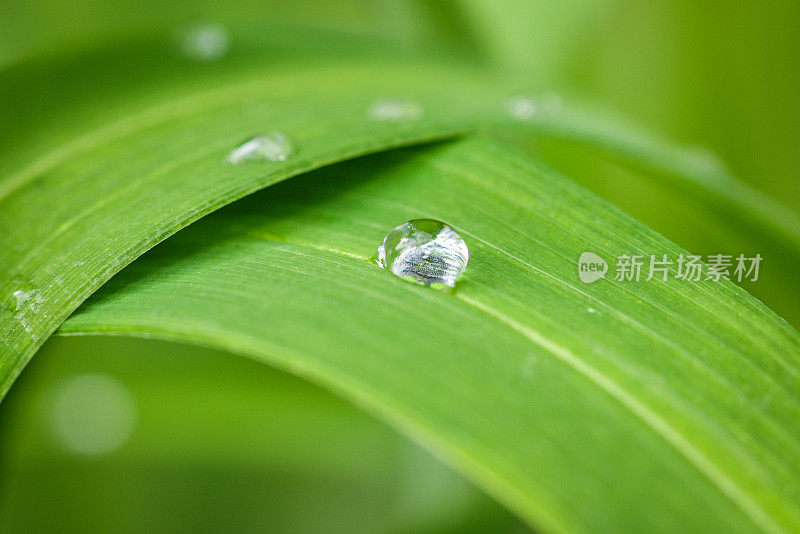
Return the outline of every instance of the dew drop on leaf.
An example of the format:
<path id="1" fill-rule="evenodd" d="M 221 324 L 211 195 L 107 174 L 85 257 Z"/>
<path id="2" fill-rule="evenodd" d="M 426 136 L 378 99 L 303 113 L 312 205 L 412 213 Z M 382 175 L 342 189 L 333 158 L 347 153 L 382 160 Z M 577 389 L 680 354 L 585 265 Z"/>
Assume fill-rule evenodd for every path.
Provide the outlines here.
<path id="1" fill-rule="evenodd" d="M 18 290 L 13 293 L 13 298 L 14 296 L 16 300 L 16 304 L 15 306 L 18 311 L 32 296 L 32 292 L 25 290 Z"/>
<path id="2" fill-rule="evenodd" d="M 421 119 L 424 113 L 422 106 L 415 102 L 409 100 L 391 99 L 379 100 L 373 103 L 368 110 L 368 117 L 374 120 L 381 121 L 412 121 Z"/>
<path id="3" fill-rule="evenodd" d="M 548 91 L 539 95 L 517 95 L 508 100 L 508 110 L 512 117 L 518 120 L 528 120 L 538 116 L 542 117 L 557 114 L 561 109 L 563 105 L 562 101 L 559 95 L 553 92 Z"/>
<path id="4" fill-rule="evenodd" d="M 531 98 L 523 96 L 517 96 L 510 99 L 508 103 L 508 108 L 511 115 L 515 118 L 521 120 L 525 120 L 531 118 L 536 113 L 537 107 L 535 101 Z"/>
<path id="5" fill-rule="evenodd" d="M 469 254 L 466 244 L 459 234 L 446 224 L 435 219 L 416 219 L 399 225 L 386 236 L 378 249 L 377 262 L 381 267 L 391 270 L 397 276 L 426 286 L 439 285 L 454 287 L 457 280 L 465 269 L 468 262 Z"/>
<path id="6" fill-rule="evenodd" d="M 14 280 L 12 283 L 12 288 L 6 295 L 5 299 L 0 303 L 0 307 L 12 312 L 16 312 L 22 309 L 24 305 L 34 297 L 38 291 L 36 287 L 30 283 L 22 282 L 18 280 Z"/>
<path id="7" fill-rule="evenodd" d="M 279 132 L 269 132 L 250 139 L 231 151 L 228 155 L 227 160 L 229 163 L 236 164 L 246 161 L 270 161 L 275 162 L 284 161 L 290 157 L 294 152 L 294 147 L 286 136 Z"/>
<path id="8" fill-rule="evenodd" d="M 220 59 L 225 56 L 230 47 L 230 39 L 228 30 L 220 24 L 214 23 L 200 23 L 178 29 L 176 33 L 176 39 L 179 45 L 181 53 L 187 58 L 198 61 L 212 61 Z"/>
<path id="9" fill-rule="evenodd" d="M 694 168 L 693 172 L 700 174 L 717 174 L 729 172 L 723 160 L 709 148 L 699 147 L 688 147 L 683 150 L 683 157 L 687 164 Z"/>

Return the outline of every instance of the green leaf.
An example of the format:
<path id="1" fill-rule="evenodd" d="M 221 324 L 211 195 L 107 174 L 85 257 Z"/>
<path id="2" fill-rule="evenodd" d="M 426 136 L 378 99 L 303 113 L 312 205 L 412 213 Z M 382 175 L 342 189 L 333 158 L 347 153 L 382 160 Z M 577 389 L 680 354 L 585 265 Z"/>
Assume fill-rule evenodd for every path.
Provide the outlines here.
<path id="1" fill-rule="evenodd" d="M 113 58 L 124 58 L 116 67 L 122 76 L 145 69 L 165 53 L 160 48 L 134 48 L 121 56 L 117 47 L 75 60 L 69 71 L 80 73 L 81 84 L 74 86 L 75 109 L 68 112 L 52 107 L 49 90 L 38 91 L 40 79 L 59 79 L 60 66 L 34 64 L 10 71 L 6 115 L 31 119 L 13 119 L 2 146 L 7 171 L 0 183 L 0 234 L 5 238 L 0 253 L 0 293 L 6 309 L 0 311 L 0 325 L 6 333 L 0 341 L 0 398 L 38 346 L 94 290 L 134 258 L 175 231 L 216 208 L 271 183 L 318 166 L 389 147 L 451 136 L 480 128 L 513 124 L 527 131 L 587 141 L 643 161 L 680 162 L 674 149 L 656 150 L 646 141 L 568 114 L 519 123 L 508 116 L 505 99 L 512 91 L 470 70 L 439 65 L 339 61 L 326 69 L 284 64 L 280 73 L 267 76 L 246 61 L 214 72 L 226 75 L 221 82 L 204 70 L 168 63 L 152 79 L 160 81 L 141 95 L 129 89 L 119 97 L 120 87 L 107 81 L 117 79 L 98 67 Z M 224 167 L 225 153 L 248 137 L 266 130 L 281 130 L 298 146 L 298 157 L 270 166 Z M 765 228 L 795 228 L 779 209 L 760 209 L 754 216 L 740 199 L 749 192 L 740 190 L 734 198 L 725 195 L 734 188 L 718 188 L 711 193 L 754 236 L 765 236 Z M 418 102 L 426 112 L 422 120 L 403 122 L 369 120 L 366 110 L 377 100 L 397 95 Z M 169 69 L 185 74 L 199 91 L 184 97 L 187 80 L 176 85 Z M 694 183 L 694 189 L 710 190 L 705 181 L 695 179 L 689 167 L 678 184 Z M 118 120 L 104 125 L 89 111 L 96 107 Z M 17 290 L 34 296 L 17 311 Z M 90 97 L 78 90 L 88 84 Z M 125 115 L 125 103 L 135 110 Z M 28 88 L 35 89 L 27 103 Z"/>
<path id="2" fill-rule="evenodd" d="M 800 325 L 800 315 L 795 296 L 800 290 L 795 268 L 800 262 L 800 216 L 793 210 L 739 181 L 713 153 L 696 147 L 680 147 L 608 118 L 601 118 L 587 109 L 579 113 L 565 113 L 545 131 L 526 136 L 504 132 L 503 137 L 558 169 L 677 243 L 697 254 L 761 255 L 765 258 L 764 271 L 757 283 L 745 283 L 746 289 L 795 326 Z"/>
<path id="3" fill-rule="evenodd" d="M 122 0 L 114 5 L 98 4 L 89 0 L 41 0 L 37 3 L 7 2 L 0 4 L 0 67 L 30 57 L 61 54 L 66 50 L 95 47 L 112 39 L 147 39 L 154 41 L 174 38 L 177 31 L 193 24 L 212 23 L 226 28 L 232 37 L 234 55 L 244 48 L 261 47 L 270 42 L 304 47 L 318 57 L 327 53 L 343 39 L 381 38 L 380 53 L 386 55 L 386 45 L 394 47 L 401 43 L 417 52 L 426 48 L 469 47 L 469 39 L 462 25 L 454 24 L 459 18 L 458 5 L 447 9 L 410 0 L 377 3 L 369 0 L 342 0 L 334 4 L 321 0 L 310 0 L 301 4 L 274 2 L 268 5 L 246 1 L 212 0 L 192 5 L 181 3 L 167 5 L 156 0 Z M 371 54 L 371 49 L 360 49 L 358 55 Z M 278 48 L 277 53 L 285 54 L 286 50 Z M 327 33 L 328 39 L 319 39 Z"/>
<path id="4" fill-rule="evenodd" d="M 577 280 L 577 255 L 588 250 L 610 259 L 622 254 L 680 254 L 681 249 L 540 164 L 481 138 L 417 149 L 391 152 L 324 169 L 277 185 L 208 216 L 149 253 L 112 280 L 61 328 L 64 333 L 107 333 L 161 338 L 213 346 L 259 359 L 318 382 L 385 419 L 439 453 L 531 523 L 546 530 L 776 531 L 800 529 L 800 511 L 796 498 L 800 476 L 800 334 L 746 293 L 730 283 L 669 281 L 618 282 L 609 277 L 589 285 Z M 369 259 L 385 233 L 400 222 L 417 217 L 439 218 L 457 227 L 472 251 L 468 270 L 453 293 L 415 286 L 379 268 Z"/>
<path id="5" fill-rule="evenodd" d="M 496 98 L 487 98 L 486 87 L 467 85 L 445 94 L 439 90 L 442 82 L 461 78 L 455 74 L 431 75 L 432 71 L 413 66 L 387 68 L 370 63 L 325 70 L 300 70 L 254 82 L 249 81 L 167 102 L 94 130 L 32 160 L 0 181 L 0 233 L 5 239 L 0 254 L 0 295 L 4 296 L 0 319 L 3 332 L 0 365 L 0 397 L 4 394 L 34 350 L 92 292 L 126 264 L 165 237 L 212 210 L 274 182 L 321 165 L 389 147 L 451 136 L 474 128 L 499 105 Z M 296 156 L 268 165 L 226 165 L 226 154 L 249 137 L 273 129 L 286 135 L 297 149 Z M 425 117 L 412 121 L 378 121 L 367 114 L 374 102 L 397 93 L 424 106 Z M 30 299 L 13 296 L 20 291 Z"/>

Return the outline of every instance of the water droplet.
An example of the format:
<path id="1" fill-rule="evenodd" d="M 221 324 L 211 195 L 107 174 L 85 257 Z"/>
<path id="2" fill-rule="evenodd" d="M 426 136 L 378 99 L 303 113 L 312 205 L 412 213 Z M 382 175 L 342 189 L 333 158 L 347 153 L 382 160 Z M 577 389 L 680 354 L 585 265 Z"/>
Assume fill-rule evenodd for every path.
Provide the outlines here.
<path id="1" fill-rule="evenodd" d="M 389 232 L 378 249 L 377 262 L 381 267 L 391 270 L 395 275 L 427 286 L 434 285 L 455 286 L 455 282 L 465 269 L 468 262 L 469 254 L 466 244 L 459 234 L 443 222 L 431 219 L 416 219 L 402 224 Z"/>
<path id="2" fill-rule="evenodd" d="M 412 121 L 421 119 L 424 113 L 422 106 L 415 102 L 409 100 L 391 99 L 375 101 L 368 110 L 368 115 L 370 119 L 381 121 Z"/>
<path id="3" fill-rule="evenodd" d="M 230 38 L 228 30 L 222 25 L 214 23 L 201 23 L 181 28 L 176 31 L 176 38 L 179 44 L 181 52 L 188 58 L 199 61 L 213 61 L 222 58 L 228 51 L 230 47 Z"/>
<path id="4" fill-rule="evenodd" d="M 591 314 L 597 313 L 596 312 L 596 310 L 594 308 L 590 307 L 588 309 L 587 307 L 587 312 Z"/>
<path id="5" fill-rule="evenodd" d="M 525 120 L 531 118 L 535 114 L 537 107 L 535 101 L 529 97 L 517 96 L 509 100 L 508 106 L 510 114 L 514 117 L 521 120 Z"/>
<path id="6" fill-rule="evenodd" d="M 240 145 L 229 153 L 227 160 L 229 163 L 236 164 L 246 161 L 270 161 L 275 162 L 284 161 L 294 153 L 294 147 L 286 136 L 278 132 L 268 132 L 268 133 L 254 137 Z"/>
<path id="7" fill-rule="evenodd" d="M 724 161 L 714 152 L 710 149 L 703 147 L 688 147 L 683 150 L 685 161 L 694 168 L 696 173 L 700 173 L 715 174 L 728 172 Z"/>
<path id="8" fill-rule="evenodd" d="M 9 293 L 6 293 L 6 298 L 0 303 L 0 307 L 4 308 L 9 311 L 15 313 L 21 310 L 31 299 L 35 297 L 38 291 L 37 287 L 30 283 L 23 282 L 20 280 L 12 280 L 12 288 Z M 40 302 L 44 299 L 39 295 L 33 302 Z"/>
<path id="9" fill-rule="evenodd" d="M 73 377 L 59 387 L 55 394 L 55 402 L 52 413 L 52 427 L 56 438 L 61 446 L 70 451 L 82 454 L 98 454 L 110 451 L 122 446 L 128 441 L 136 425 L 137 411 L 135 398 L 127 387 L 114 377 L 102 374 L 81 374 Z"/>
<path id="10" fill-rule="evenodd" d="M 515 119 L 522 120 L 528 120 L 538 116 L 544 116 L 553 115 L 559 112 L 562 108 L 563 104 L 560 96 L 553 92 L 548 91 L 539 95 L 517 95 L 508 100 L 508 108 L 509 112 Z"/>
<path id="11" fill-rule="evenodd" d="M 13 295 L 16 299 L 15 309 L 18 310 L 33 296 L 33 292 L 24 290 L 18 290 L 13 293 Z"/>

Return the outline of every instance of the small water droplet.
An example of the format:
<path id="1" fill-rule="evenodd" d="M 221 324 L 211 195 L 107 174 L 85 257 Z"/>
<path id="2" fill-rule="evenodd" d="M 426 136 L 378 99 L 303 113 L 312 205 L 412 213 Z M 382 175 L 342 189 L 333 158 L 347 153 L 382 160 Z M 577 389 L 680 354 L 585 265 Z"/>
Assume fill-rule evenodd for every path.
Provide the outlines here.
<path id="1" fill-rule="evenodd" d="M 377 262 L 381 267 L 391 270 L 397 276 L 426 286 L 439 285 L 454 287 L 457 280 L 465 269 L 468 262 L 469 254 L 466 244 L 459 234 L 446 224 L 440 221 L 431 219 L 416 219 L 402 224 L 389 232 L 378 249 Z"/>
<path id="2" fill-rule="evenodd" d="M 32 284 L 24 282 L 20 280 L 12 280 L 11 284 L 12 288 L 7 294 L 6 298 L 0 301 L 0 307 L 4 308 L 9 311 L 15 313 L 22 309 L 31 299 L 35 299 L 31 302 L 40 302 L 43 300 L 41 296 L 36 296 L 38 288 Z"/>
<path id="3" fill-rule="evenodd" d="M 16 300 L 15 309 L 18 310 L 33 296 L 33 292 L 24 290 L 16 290 L 13 294 Z"/>
<path id="4" fill-rule="evenodd" d="M 531 118 L 535 114 L 537 107 L 535 101 L 529 97 L 517 96 L 509 100 L 508 106 L 510 114 L 514 117 L 521 120 L 525 120 Z"/>
<path id="5" fill-rule="evenodd" d="M 591 314 L 597 313 L 596 312 L 596 310 L 594 308 L 590 307 L 588 309 L 587 307 L 587 312 Z"/>
<path id="6" fill-rule="evenodd" d="M 422 106 L 415 102 L 409 100 L 393 99 L 387 99 L 374 102 L 368 110 L 368 117 L 374 120 L 383 121 L 412 121 L 421 119 L 424 113 Z"/>
<path id="7" fill-rule="evenodd" d="M 522 120 L 528 120 L 538 116 L 542 116 L 553 115 L 562 110 L 563 103 L 559 95 L 553 92 L 548 91 L 539 95 L 517 95 L 508 100 L 508 108 L 509 112 L 515 119 Z"/>
<path id="8" fill-rule="evenodd" d="M 686 162 L 690 165 L 695 168 L 695 172 L 712 174 L 729 172 L 728 171 L 724 162 L 715 152 L 707 147 L 689 147 L 684 149 L 684 157 Z"/>
<path id="9" fill-rule="evenodd" d="M 213 61 L 224 57 L 230 47 L 230 38 L 228 30 L 220 24 L 214 23 L 199 23 L 175 30 L 176 38 L 182 54 L 190 59 L 200 61 Z"/>
<path id="10" fill-rule="evenodd" d="M 290 157 L 294 152 L 294 147 L 286 136 L 278 132 L 268 132 L 268 133 L 254 137 L 231 151 L 227 157 L 229 163 L 236 164 L 246 161 L 270 161 L 275 162 L 284 161 Z"/>

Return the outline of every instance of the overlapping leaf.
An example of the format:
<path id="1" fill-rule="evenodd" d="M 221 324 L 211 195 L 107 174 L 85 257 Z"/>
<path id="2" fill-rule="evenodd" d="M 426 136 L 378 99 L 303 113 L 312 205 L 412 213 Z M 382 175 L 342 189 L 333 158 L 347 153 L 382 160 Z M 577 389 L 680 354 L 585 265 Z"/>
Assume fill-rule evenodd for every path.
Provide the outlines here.
<path id="1" fill-rule="evenodd" d="M 794 499 L 800 467 L 799 413 L 800 337 L 791 327 L 733 284 L 676 280 L 629 283 L 604 280 L 586 286 L 577 280 L 576 259 L 586 249 L 608 257 L 623 254 L 678 254 L 680 249 L 554 173 L 508 150 L 479 139 L 365 158 L 290 180 L 206 218 L 151 252 L 109 283 L 62 328 L 65 333 L 112 333 L 201 343 L 258 358 L 321 383 L 374 412 L 436 450 L 535 525 L 551 530 L 685 530 L 734 529 L 775 531 L 797 528 L 800 515 Z M 386 229 L 415 217 L 437 217 L 458 227 L 473 251 L 468 272 L 454 294 L 413 286 L 376 267 L 369 259 Z"/>

